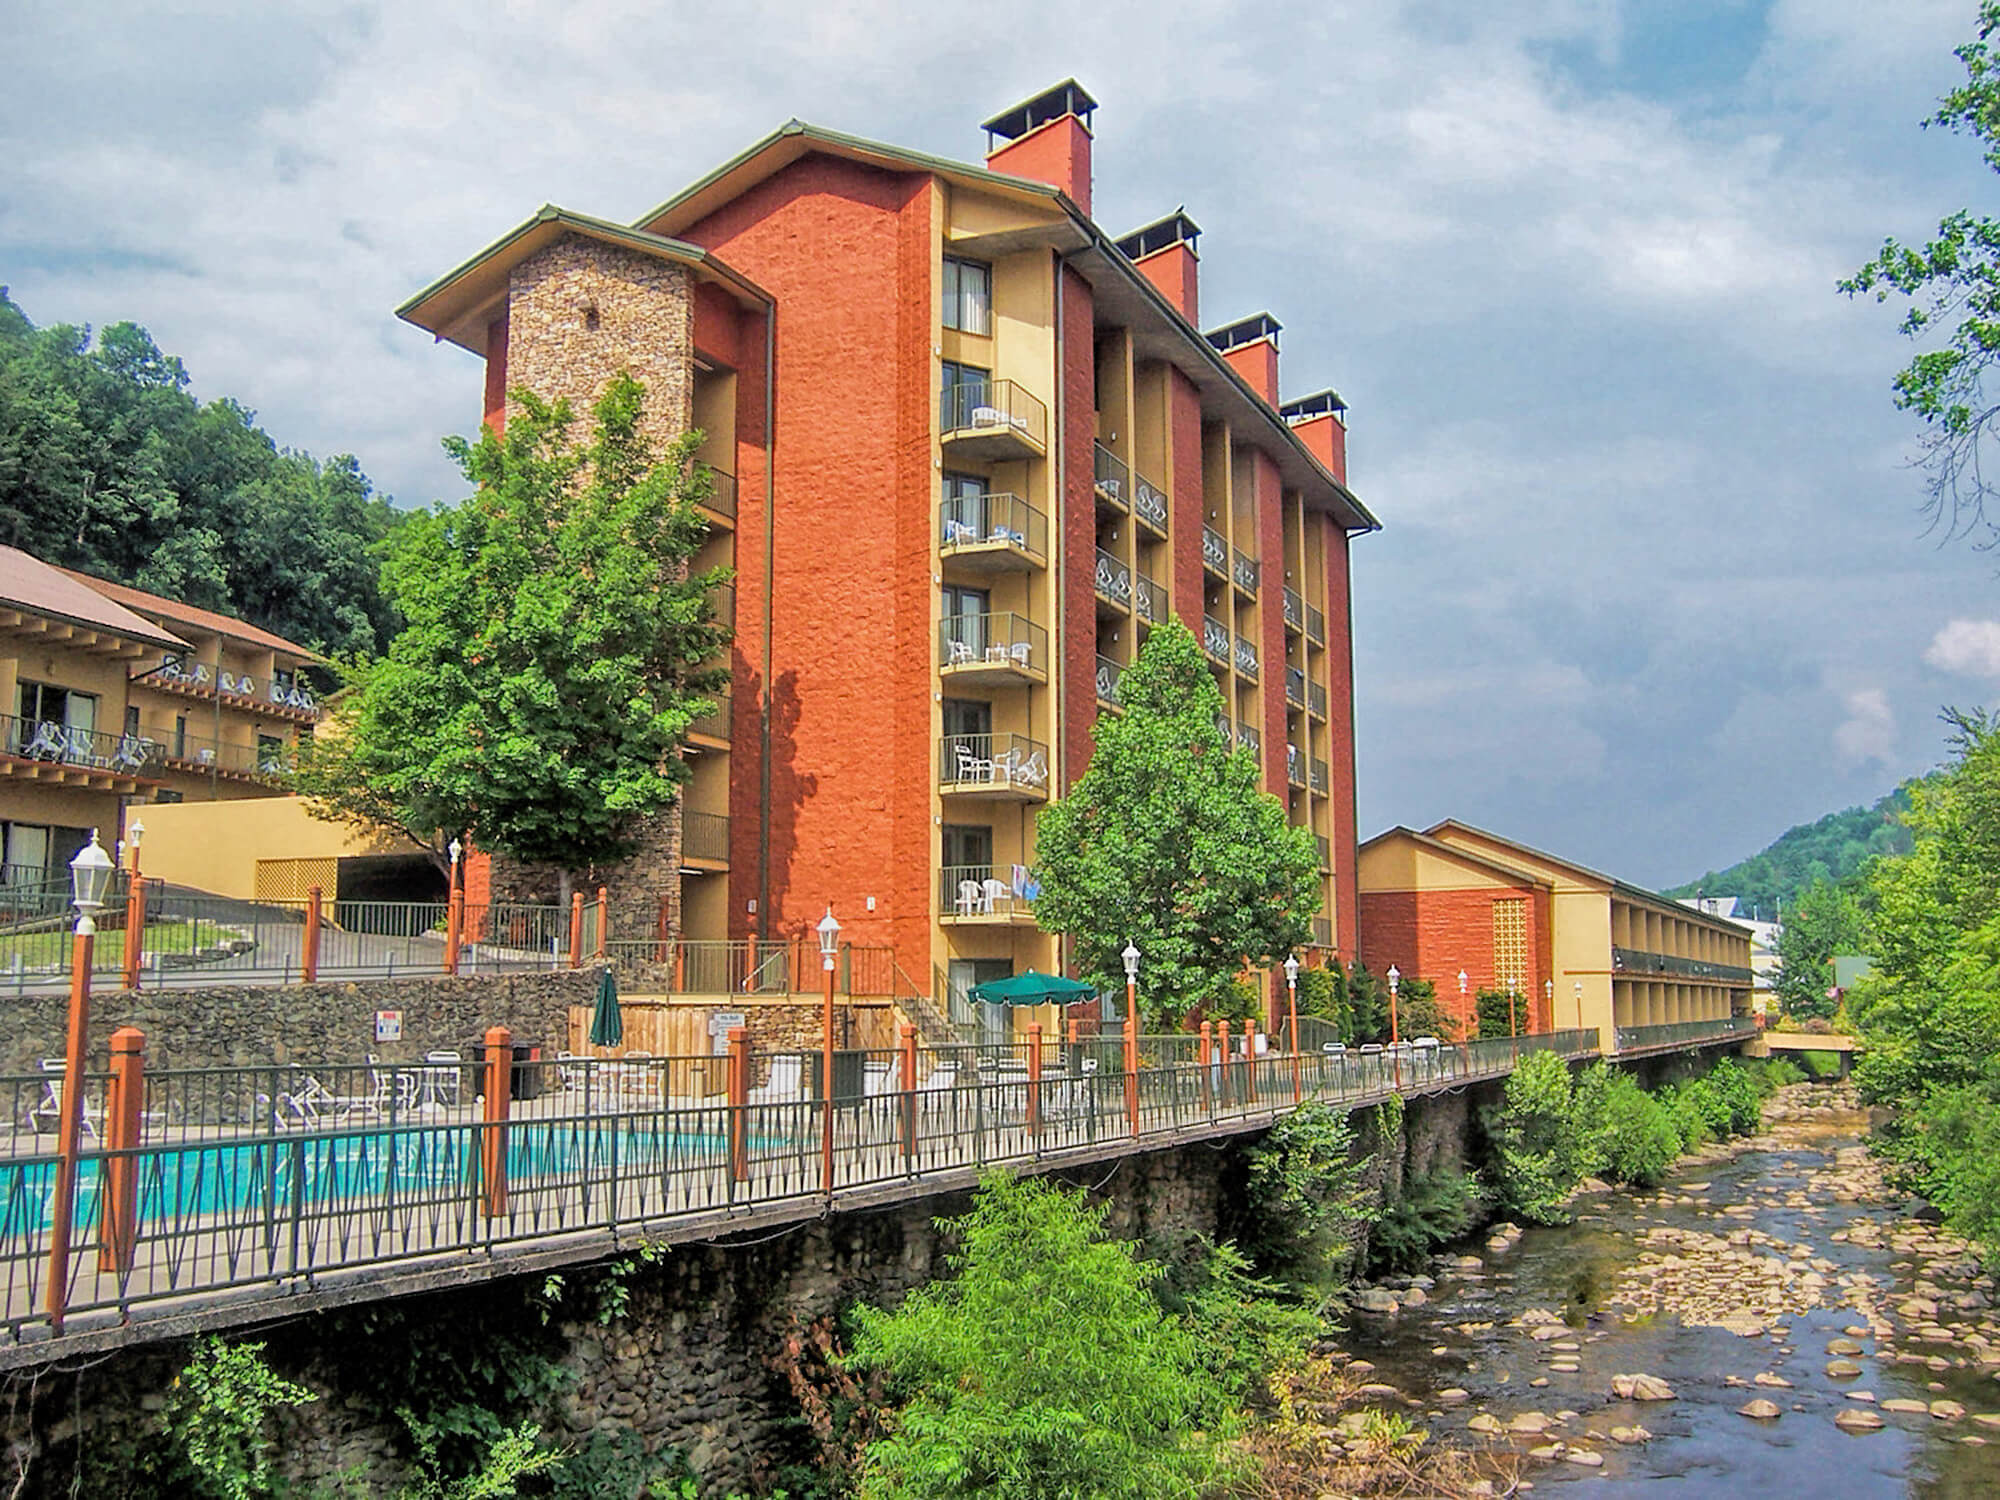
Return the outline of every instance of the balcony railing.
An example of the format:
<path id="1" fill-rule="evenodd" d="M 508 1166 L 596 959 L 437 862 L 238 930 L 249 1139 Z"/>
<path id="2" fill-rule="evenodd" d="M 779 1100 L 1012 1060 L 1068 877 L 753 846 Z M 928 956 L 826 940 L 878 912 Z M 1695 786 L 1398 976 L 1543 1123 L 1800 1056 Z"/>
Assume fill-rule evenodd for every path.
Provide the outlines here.
<path id="1" fill-rule="evenodd" d="M 1201 541 L 1201 552 L 1204 568 L 1219 577 L 1227 577 L 1230 552 L 1226 539 L 1211 527 L 1204 526 Z"/>
<path id="2" fill-rule="evenodd" d="M 697 718 L 690 724 L 689 733 L 724 740 L 729 739 L 731 731 L 731 700 L 728 694 L 712 693 L 705 696 L 716 705 L 714 711 Z"/>
<path id="3" fill-rule="evenodd" d="M 1753 981 L 1750 968 L 1614 946 L 1612 950 L 1613 972 L 1630 975 L 1656 975 L 1748 985 Z"/>
<path id="4" fill-rule="evenodd" d="M 239 674 L 198 661 L 189 663 L 183 656 L 165 655 L 159 666 L 138 679 L 146 684 L 202 696 L 222 695 L 227 698 L 246 700 L 284 713 L 318 717 L 318 703 L 310 689 L 295 679 L 283 683 L 274 678 L 260 683 L 249 673 Z"/>
<path id="5" fill-rule="evenodd" d="M 1165 493 L 1142 476 L 1135 476 L 1133 511 L 1140 521 L 1161 535 L 1167 534 L 1169 523 L 1169 501 Z"/>
<path id="6" fill-rule="evenodd" d="M 1047 631 L 1023 616 L 1009 612 L 948 616 L 940 622 L 940 665 L 944 670 L 970 673 L 1005 670 L 1033 676 L 1047 673 Z"/>
<path id="7" fill-rule="evenodd" d="M 1233 727 L 1228 714 L 1218 712 L 1213 719 L 1217 733 L 1226 747 L 1233 742 Z"/>
<path id="8" fill-rule="evenodd" d="M 940 544 L 942 556 L 1014 555 L 1040 564 L 1047 556 L 1047 518 L 1040 509 L 1010 492 L 949 497 L 940 503 Z"/>
<path id="9" fill-rule="evenodd" d="M 1286 758 L 1287 780 L 1292 787 L 1304 787 L 1306 783 L 1305 756 L 1296 744 L 1288 744 Z"/>
<path id="10" fill-rule="evenodd" d="M 7 755 L 26 760 L 62 765 L 128 777 L 157 776 L 161 755 L 160 742 L 138 735 L 110 733 L 66 726 L 52 721 L 0 716 L 0 741 Z"/>
<path id="11" fill-rule="evenodd" d="M 1168 618 L 1169 608 L 1166 590 L 1157 583 L 1143 575 L 1135 575 L 1135 607 L 1139 618 L 1150 624 L 1162 623 Z"/>
<path id="12" fill-rule="evenodd" d="M 1013 733 L 947 735 L 940 740 L 939 773 L 941 787 L 948 791 L 978 791 L 996 788 L 1045 794 L 1050 776 L 1048 747 L 1041 742 Z"/>
<path id="13" fill-rule="evenodd" d="M 1225 665 L 1229 663 L 1231 650 L 1231 634 L 1226 625 L 1210 616 L 1204 615 L 1202 633 L 1204 649 L 1213 660 Z"/>
<path id="14" fill-rule="evenodd" d="M 1257 561 L 1239 550 L 1233 553 L 1232 579 L 1237 588 L 1248 594 L 1254 595 L 1258 592 L 1260 580 L 1260 566 Z"/>
<path id="15" fill-rule="evenodd" d="M 1126 509 L 1132 504 L 1133 489 L 1131 471 L 1126 463 L 1100 442 L 1095 445 L 1094 468 L 1094 485 L 1097 493 L 1120 510 Z"/>
<path id="16" fill-rule="evenodd" d="M 1323 872 L 1332 870 L 1330 842 L 1329 837 L 1322 835 L 1315 835 L 1315 840 L 1318 852 L 1320 867 Z"/>
<path id="17" fill-rule="evenodd" d="M 1750 1016 L 1731 1016 L 1684 1022 L 1615 1028 L 1615 1044 L 1619 1052 L 1659 1049 L 1679 1049 L 1706 1042 L 1721 1043 L 1755 1035 L 1758 1030 L 1756 1019 Z"/>
<path id="18" fill-rule="evenodd" d="M 1255 645 L 1248 637 L 1239 636 L 1235 638 L 1234 663 L 1237 671 L 1247 678 L 1256 679 L 1259 671 L 1259 660 Z"/>
<path id="19" fill-rule="evenodd" d="M 1294 590 L 1286 586 L 1282 591 L 1282 611 L 1284 623 L 1287 629 L 1295 633 L 1302 631 L 1304 624 L 1304 604 L 1301 596 Z"/>
<path id="20" fill-rule="evenodd" d="M 1009 379 L 961 383 L 943 388 L 940 394 L 940 429 L 947 437 L 976 439 L 982 435 L 1009 439 L 1038 451 L 1046 447 L 1046 405 Z"/>
<path id="21" fill-rule="evenodd" d="M 1287 667 L 1285 675 L 1285 693 L 1288 704 L 1304 709 L 1306 701 L 1306 681 L 1304 672 L 1300 668 Z"/>
<path id="22" fill-rule="evenodd" d="M 278 746 L 250 745 L 174 733 L 157 742 L 156 764 L 167 768 L 242 777 L 258 780 L 282 780 L 296 769 L 296 749 L 288 744 Z"/>
<path id="23" fill-rule="evenodd" d="M 730 858 L 729 835 L 730 819 L 725 815 L 689 810 L 685 810 L 682 819 L 682 860 L 696 860 L 727 864 Z"/>
<path id="24" fill-rule="evenodd" d="M 1328 696 L 1326 688 L 1318 683 L 1314 682 L 1307 685 L 1308 712 L 1314 717 L 1326 719 L 1328 711 Z"/>
<path id="25" fill-rule="evenodd" d="M 701 506 L 713 513 L 733 520 L 737 512 L 737 489 L 735 477 L 731 473 L 706 465 L 711 482 L 711 493 L 700 502 Z"/>
<path id="26" fill-rule="evenodd" d="M 1310 763 L 1310 787 L 1313 792 L 1323 795 L 1328 793 L 1330 786 L 1328 762 L 1314 758 Z"/>
<path id="27" fill-rule="evenodd" d="M 1306 636 L 1309 641 L 1317 645 L 1324 645 L 1326 638 L 1326 628 L 1324 612 L 1309 604 L 1306 608 Z"/>
<path id="28" fill-rule="evenodd" d="M 1132 601 L 1132 573 L 1129 567 L 1112 554 L 1101 548 L 1096 553 L 1094 584 L 1098 597 L 1116 606 L 1129 607 Z"/>
<path id="29" fill-rule="evenodd" d="M 1100 702 L 1114 706 L 1119 703 L 1119 688 L 1123 670 L 1122 666 L 1112 659 L 1099 655 L 1096 659 L 1095 679 L 1096 695 Z"/>
<path id="30" fill-rule="evenodd" d="M 1254 753 L 1261 754 L 1261 737 L 1259 731 L 1246 725 L 1239 728 L 1236 739 L 1238 747 L 1250 750 Z"/>
<path id="31" fill-rule="evenodd" d="M 1019 918 L 1032 919 L 1033 905 L 1040 889 L 1024 866 L 1012 866 L 1003 879 L 992 865 L 942 867 L 940 878 L 940 911 L 948 918 L 1006 920 Z"/>

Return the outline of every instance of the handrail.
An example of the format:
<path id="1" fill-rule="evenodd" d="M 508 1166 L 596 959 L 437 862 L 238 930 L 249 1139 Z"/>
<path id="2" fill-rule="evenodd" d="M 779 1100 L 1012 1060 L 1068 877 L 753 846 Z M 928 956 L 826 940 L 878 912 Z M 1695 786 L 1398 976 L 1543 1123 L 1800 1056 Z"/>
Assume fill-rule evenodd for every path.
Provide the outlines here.
<path id="1" fill-rule="evenodd" d="M 974 495 L 960 495 L 943 498 L 939 505 L 941 555 L 948 557 L 966 553 L 1005 550 L 1039 562 L 1047 557 L 1047 517 L 1040 509 L 1018 495 L 1004 492 L 985 492 Z"/>

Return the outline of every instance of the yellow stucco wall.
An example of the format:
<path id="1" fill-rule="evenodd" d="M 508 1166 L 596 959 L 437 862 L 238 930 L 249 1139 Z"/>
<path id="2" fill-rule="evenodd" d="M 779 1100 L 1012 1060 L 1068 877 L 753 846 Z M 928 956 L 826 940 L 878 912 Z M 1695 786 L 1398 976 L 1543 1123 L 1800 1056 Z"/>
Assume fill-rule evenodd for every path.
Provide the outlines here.
<path id="1" fill-rule="evenodd" d="M 1388 837 L 1360 851 L 1358 866 L 1358 889 L 1369 892 L 1493 889 L 1513 889 L 1520 882 L 1467 860 L 1461 860 L 1405 837 Z"/>
<path id="2" fill-rule="evenodd" d="M 142 872 L 148 877 L 242 899 L 255 897 L 258 860 L 334 859 L 352 855 L 420 852 L 413 843 L 361 835 L 347 825 L 313 819 L 299 797 L 275 797 L 236 801 L 150 805 L 137 811 L 145 830 L 142 842 Z"/>

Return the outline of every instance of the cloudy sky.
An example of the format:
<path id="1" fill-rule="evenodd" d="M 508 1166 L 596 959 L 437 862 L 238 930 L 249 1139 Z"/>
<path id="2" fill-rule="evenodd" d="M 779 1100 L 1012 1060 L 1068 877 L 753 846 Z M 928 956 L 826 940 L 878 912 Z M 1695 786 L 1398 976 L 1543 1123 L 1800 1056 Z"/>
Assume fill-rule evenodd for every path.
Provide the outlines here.
<path id="1" fill-rule="evenodd" d="M 1832 289 L 1889 232 L 1920 236 L 1947 207 L 1988 203 L 1993 182 L 1968 144 L 1916 125 L 1960 73 L 1949 49 L 1971 33 L 1974 0 L 1511 0 L 1507 3 L 1014 4 L 975 12 L 877 3 L 289 3 L 147 5 L 11 0 L 9 88 L 0 93 L 0 279 L 37 322 L 138 320 L 191 365 L 199 394 L 238 396 L 283 443 L 357 455 L 379 486 L 409 504 L 457 493 L 436 439 L 477 420 L 477 364 L 392 319 L 393 305 L 546 201 L 628 219 L 789 117 L 974 160 L 985 115 L 1071 73 L 1097 95 L 1096 211 L 1118 233 L 1182 204 L 1204 226 L 1202 308 L 1216 323 L 1267 307 L 1282 321 L 1285 393 L 1336 385 L 1350 402 L 1352 482 L 1387 528 L 1355 545 L 1361 831 L 1458 815 L 1647 883 L 1673 883 L 1755 850 L 1788 825 L 1873 796 L 1940 757 L 1939 705 L 1984 702 L 2000 679 L 2000 587 L 1993 558 L 1924 537 L 1909 423 L 1888 406 L 1887 378 L 1905 356 L 1888 310 L 1845 302 Z"/>

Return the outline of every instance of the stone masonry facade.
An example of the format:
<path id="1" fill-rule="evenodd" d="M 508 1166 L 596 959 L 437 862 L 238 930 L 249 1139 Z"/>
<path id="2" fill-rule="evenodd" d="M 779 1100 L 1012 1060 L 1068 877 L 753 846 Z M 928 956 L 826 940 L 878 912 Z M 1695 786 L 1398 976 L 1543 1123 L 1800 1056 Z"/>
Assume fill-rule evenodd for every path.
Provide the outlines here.
<path id="1" fill-rule="evenodd" d="M 646 388 L 644 430 L 657 452 L 682 435 L 693 421 L 693 290 L 685 267 L 613 245 L 567 235 L 512 269 L 506 322 L 508 387 L 524 387 L 546 400 L 568 399 L 576 415 L 578 435 L 585 430 L 591 408 L 613 377 L 626 371 Z M 633 856 L 601 871 L 583 872 L 593 890 L 598 882 L 608 886 L 613 939 L 655 938 L 664 910 L 671 937 L 680 933 L 681 817 L 677 806 L 644 822 Z M 494 870 L 495 896 L 544 895 L 554 884 L 549 872 Z"/>

